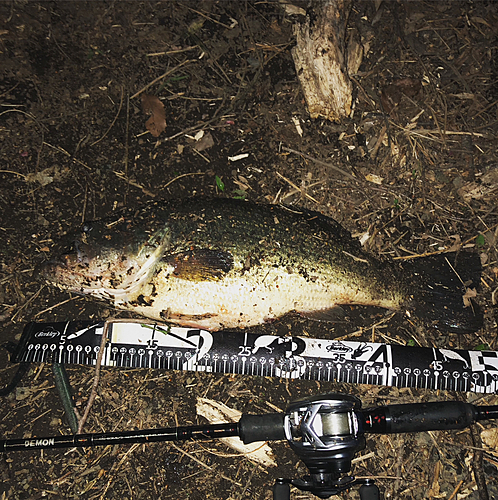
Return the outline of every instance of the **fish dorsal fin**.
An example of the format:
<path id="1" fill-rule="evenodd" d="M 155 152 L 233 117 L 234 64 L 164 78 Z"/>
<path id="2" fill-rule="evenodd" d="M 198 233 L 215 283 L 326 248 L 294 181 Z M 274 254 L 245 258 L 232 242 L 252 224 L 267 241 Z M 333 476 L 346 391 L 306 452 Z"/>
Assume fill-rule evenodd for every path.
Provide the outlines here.
<path id="1" fill-rule="evenodd" d="M 225 251 L 209 249 L 196 249 L 179 253 L 165 257 L 164 260 L 174 267 L 173 274 L 175 277 L 191 281 L 208 281 L 220 279 L 229 272 L 233 265 L 233 258 L 231 253 Z"/>

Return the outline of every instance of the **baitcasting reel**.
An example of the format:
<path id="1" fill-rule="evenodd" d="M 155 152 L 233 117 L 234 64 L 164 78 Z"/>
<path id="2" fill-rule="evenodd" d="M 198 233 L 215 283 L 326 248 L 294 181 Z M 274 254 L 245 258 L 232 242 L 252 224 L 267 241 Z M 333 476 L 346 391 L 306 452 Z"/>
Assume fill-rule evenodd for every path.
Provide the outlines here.
<path id="1" fill-rule="evenodd" d="M 378 488 L 372 480 L 360 481 L 346 474 L 351 470 L 351 463 L 356 453 L 365 448 L 366 443 L 356 411 L 362 406 L 360 400 L 353 396 L 337 394 L 330 394 L 325 396 L 313 398 L 302 402 L 294 402 L 288 407 L 284 419 L 285 435 L 291 447 L 308 468 L 310 475 L 303 479 L 286 480 L 280 478 L 274 486 L 274 500 L 290 499 L 290 483 L 302 491 L 309 491 L 319 498 L 328 498 L 357 484 L 364 484 L 360 489 L 361 500 L 378 500 L 380 497 Z"/>

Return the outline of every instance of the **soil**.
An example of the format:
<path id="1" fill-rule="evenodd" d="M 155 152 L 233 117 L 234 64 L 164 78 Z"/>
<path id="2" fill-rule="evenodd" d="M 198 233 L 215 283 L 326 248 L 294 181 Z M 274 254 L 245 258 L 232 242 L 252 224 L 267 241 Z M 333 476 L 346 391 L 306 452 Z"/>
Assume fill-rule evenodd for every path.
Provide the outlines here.
<path id="1" fill-rule="evenodd" d="M 338 123 L 309 118 L 292 59 L 293 26 L 301 17 L 289 14 L 279 2 L 188 1 L 9 1 L 0 3 L 0 235 L 0 342 L 17 341 L 26 322 L 130 316 L 88 299 L 72 296 L 40 284 L 32 270 L 47 258 L 59 237 L 85 220 L 97 218 L 121 206 L 136 206 L 148 200 L 182 198 L 193 195 L 244 197 L 253 201 L 304 206 L 335 218 L 356 236 L 365 236 L 366 249 L 385 259 L 453 248 L 479 252 L 485 267 L 476 299 L 485 314 L 485 327 L 474 335 L 442 334 L 397 315 L 373 329 L 372 311 L 353 313 L 349 330 L 290 316 L 265 327 L 268 331 L 329 337 L 360 330 L 355 339 L 449 347 L 498 349 L 496 316 L 497 264 L 497 63 L 498 5 L 494 1 L 425 2 L 355 1 L 348 22 L 348 35 L 359 37 L 366 52 L 358 73 L 353 75 L 354 109 L 350 117 Z M 218 441 L 10 453 L 0 456 L 0 499 L 72 498 L 105 499 L 216 499 L 269 498 L 276 477 L 302 477 L 307 471 L 285 442 L 272 444 L 279 467 L 263 469 Z M 458 399 L 480 404 L 498 404 L 498 396 L 249 377 L 160 371 L 103 369 L 98 394 L 84 431 L 95 432 L 189 425 L 204 421 L 195 412 L 196 397 L 204 396 L 247 413 L 273 412 L 302 397 L 335 391 L 358 395 L 366 405 Z M 498 460 L 491 449 L 481 451 L 480 432 L 492 424 L 484 423 L 470 430 L 367 437 L 368 445 L 353 468 L 355 476 L 376 478 L 386 498 L 407 499 L 438 498 L 481 499 L 498 497 Z M 71 432 L 56 392 L 50 365 L 33 365 L 18 389 L 5 398 L 0 408 L 0 434 L 5 438 L 67 434 Z M 67 366 L 77 407 L 85 407 L 95 371 L 88 366 Z M 143 93 L 157 96 L 165 107 L 166 128 L 150 135 L 140 100 Z M 5 351 L 0 352 L 0 381 L 4 386 L 16 371 Z M 312 498 L 311 494 L 294 491 L 293 498 Z M 340 498 L 359 498 L 354 488 Z"/>

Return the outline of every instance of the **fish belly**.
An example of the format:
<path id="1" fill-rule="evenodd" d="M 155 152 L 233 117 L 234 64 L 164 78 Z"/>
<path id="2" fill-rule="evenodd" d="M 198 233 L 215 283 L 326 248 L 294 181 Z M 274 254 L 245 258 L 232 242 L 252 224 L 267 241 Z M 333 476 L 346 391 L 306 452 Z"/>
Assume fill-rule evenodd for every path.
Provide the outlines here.
<path id="1" fill-rule="evenodd" d="M 131 310 L 148 318 L 175 323 L 184 326 L 213 330 L 233 328 L 244 328 L 274 320 L 292 311 L 303 313 L 329 310 L 339 304 L 372 304 L 371 298 L 361 290 L 346 287 L 322 276 L 312 280 L 296 273 L 290 274 L 283 268 L 253 269 L 243 273 L 237 272 L 228 273 L 222 280 L 202 281 L 194 281 L 177 278 L 168 273 L 160 273 L 155 276 L 148 289 L 143 290 L 142 299 L 115 305 Z M 385 300 L 375 305 L 390 308 L 397 308 L 392 300 Z"/>

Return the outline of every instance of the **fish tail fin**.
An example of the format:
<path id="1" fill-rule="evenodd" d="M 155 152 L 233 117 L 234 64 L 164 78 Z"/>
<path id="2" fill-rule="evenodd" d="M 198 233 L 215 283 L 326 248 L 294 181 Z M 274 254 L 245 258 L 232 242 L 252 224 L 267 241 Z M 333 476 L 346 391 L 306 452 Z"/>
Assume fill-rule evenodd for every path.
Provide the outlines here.
<path id="1" fill-rule="evenodd" d="M 481 263 L 479 254 L 467 252 L 452 252 L 417 258 L 402 265 L 410 279 L 409 283 L 414 315 L 438 329 L 456 333 L 471 333 L 480 329 L 483 324 L 483 314 L 471 298 L 475 294 L 471 291 L 480 285 Z"/>

